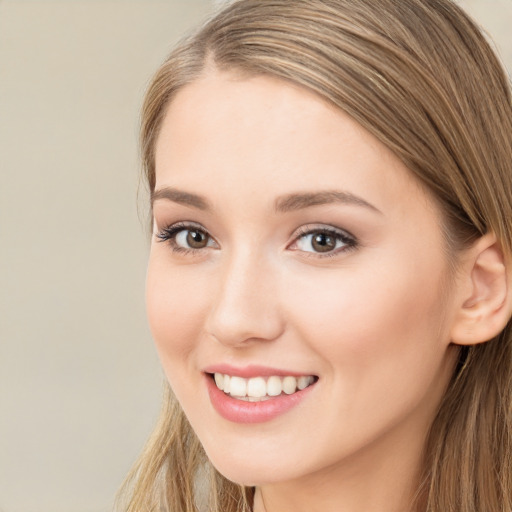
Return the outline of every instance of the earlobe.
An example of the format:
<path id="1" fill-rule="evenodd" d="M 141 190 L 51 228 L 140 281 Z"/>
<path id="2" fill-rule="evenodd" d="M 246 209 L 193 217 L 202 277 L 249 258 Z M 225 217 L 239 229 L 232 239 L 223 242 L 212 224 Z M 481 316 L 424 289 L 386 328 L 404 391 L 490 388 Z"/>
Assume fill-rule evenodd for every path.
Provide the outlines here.
<path id="1" fill-rule="evenodd" d="M 461 290 L 462 291 L 461 304 L 451 329 L 451 341 L 456 344 L 463 345 L 472 345 L 488 341 L 496 336 L 503 330 L 510 318 L 512 309 L 512 298 L 510 278 L 510 269 L 494 234 L 487 234 L 482 237 L 467 251 L 463 262 Z"/>

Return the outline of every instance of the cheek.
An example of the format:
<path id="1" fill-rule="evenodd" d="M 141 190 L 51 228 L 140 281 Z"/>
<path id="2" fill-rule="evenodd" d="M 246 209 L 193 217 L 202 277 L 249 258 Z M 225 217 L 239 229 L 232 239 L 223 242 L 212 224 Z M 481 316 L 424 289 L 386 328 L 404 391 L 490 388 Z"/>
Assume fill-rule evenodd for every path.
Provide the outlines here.
<path id="1" fill-rule="evenodd" d="M 175 367 L 179 369 L 181 363 L 188 358 L 200 336 L 202 325 L 202 321 L 208 309 L 208 291 L 205 287 L 205 282 L 192 266 L 172 267 L 161 254 L 151 254 L 149 262 L 146 286 L 146 303 L 149 326 L 163 366 L 167 374 Z"/>
<path id="2" fill-rule="evenodd" d="M 294 322 L 297 327 L 296 335 L 315 353 L 315 359 L 322 362 L 319 370 L 324 382 L 325 402 L 339 404 L 322 412 L 329 416 L 319 429 L 319 435 L 328 438 L 334 437 L 340 424 L 346 434 L 332 450 L 347 450 L 344 439 L 354 439 L 354 446 L 361 446 L 372 441 L 383 431 L 399 424 L 409 418 L 418 424 L 411 430 L 420 431 L 433 415 L 453 368 L 453 361 L 447 355 L 447 339 L 441 334 L 444 312 L 440 297 L 441 267 L 428 266 L 421 270 L 405 263 L 386 266 L 385 259 L 380 259 L 379 270 L 372 272 L 368 266 L 363 274 L 354 269 L 315 280 L 314 287 L 307 275 L 285 299 L 294 306 Z"/>
<path id="3" fill-rule="evenodd" d="M 293 306 L 295 323 L 300 331 L 299 335 L 336 371 L 330 373 L 336 378 L 349 380 L 353 388 L 349 390 L 354 393 L 362 382 L 380 381 L 382 387 L 387 382 L 395 382 L 395 376 L 408 377 L 411 381 L 415 372 L 432 373 L 444 354 L 446 342 L 445 336 L 441 335 L 444 313 L 444 309 L 441 294 L 442 265 L 432 261 L 410 263 L 412 259 L 398 260 L 390 255 L 390 259 L 381 258 L 373 265 L 364 265 L 364 273 L 357 267 L 345 269 L 311 279 L 306 275 L 295 283 L 295 287 L 285 300 Z"/>

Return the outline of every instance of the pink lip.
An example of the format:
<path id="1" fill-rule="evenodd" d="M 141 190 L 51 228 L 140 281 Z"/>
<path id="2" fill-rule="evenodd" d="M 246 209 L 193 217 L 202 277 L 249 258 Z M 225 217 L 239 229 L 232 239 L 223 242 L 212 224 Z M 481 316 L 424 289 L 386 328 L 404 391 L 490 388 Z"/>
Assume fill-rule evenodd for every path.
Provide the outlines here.
<path id="1" fill-rule="evenodd" d="M 249 402 L 233 398 L 229 395 L 218 389 L 211 376 L 205 374 L 206 384 L 210 399 L 214 408 L 221 416 L 229 421 L 236 423 L 256 423 L 267 422 L 288 411 L 302 402 L 314 388 L 315 383 L 302 390 L 290 395 L 282 394 L 264 401 L 256 402 Z M 236 375 L 243 376 L 236 373 L 226 372 L 231 375 Z M 278 375 L 275 373 L 271 373 L 267 375 Z M 256 375 L 263 376 L 261 373 L 251 375 Z M 290 375 L 290 373 L 286 373 L 282 375 Z"/>
<path id="2" fill-rule="evenodd" d="M 218 364 L 209 366 L 203 369 L 204 372 L 212 374 L 217 373 L 226 374 L 232 376 L 237 376 L 245 378 L 257 377 L 259 376 L 263 377 L 278 376 L 284 377 L 285 376 L 290 376 L 299 377 L 305 375 L 311 375 L 308 373 L 299 373 L 292 371 L 255 365 L 250 365 L 243 367 L 235 367 L 228 364 Z"/>

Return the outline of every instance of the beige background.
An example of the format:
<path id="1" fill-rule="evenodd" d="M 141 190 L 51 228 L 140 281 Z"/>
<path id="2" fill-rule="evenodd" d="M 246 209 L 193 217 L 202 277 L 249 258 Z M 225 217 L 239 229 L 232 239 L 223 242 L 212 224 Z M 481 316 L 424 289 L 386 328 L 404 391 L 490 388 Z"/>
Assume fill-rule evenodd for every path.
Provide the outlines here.
<path id="1" fill-rule="evenodd" d="M 142 445 L 158 413 L 161 374 L 146 325 L 143 302 L 146 249 L 143 214 L 137 215 L 138 164 L 136 147 L 138 112 L 143 91 L 151 74 L 177 38 L 221 1 L 201 0 L 0 0 L 0 512 L 104 512 L 111 508 L 113 495 Z M 462 2 L 492 34 L 508 68 L 512 70 L 512 0 L 467 0 Z"/>

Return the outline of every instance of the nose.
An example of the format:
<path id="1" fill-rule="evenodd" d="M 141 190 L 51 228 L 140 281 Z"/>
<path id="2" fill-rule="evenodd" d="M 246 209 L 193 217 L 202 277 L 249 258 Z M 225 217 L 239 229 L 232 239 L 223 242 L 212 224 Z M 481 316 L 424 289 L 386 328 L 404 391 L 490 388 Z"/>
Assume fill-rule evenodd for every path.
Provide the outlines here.
<path id="1" fill-rule="evenodd" d="M 207 333 L 222 344 L 231 347 L 246 346 L 250 343 L 275 340 L 280 336 L 284 328 L 284 320 L 279 307 L 278 292 L 279 277 L 277 269 L 257 255 L 248 250 L 243 253 L 234 256 L 224 263 L 219 272 L 216 293 L 213 299 L 211 311 L 207 318 L 206 325 Z"/>

